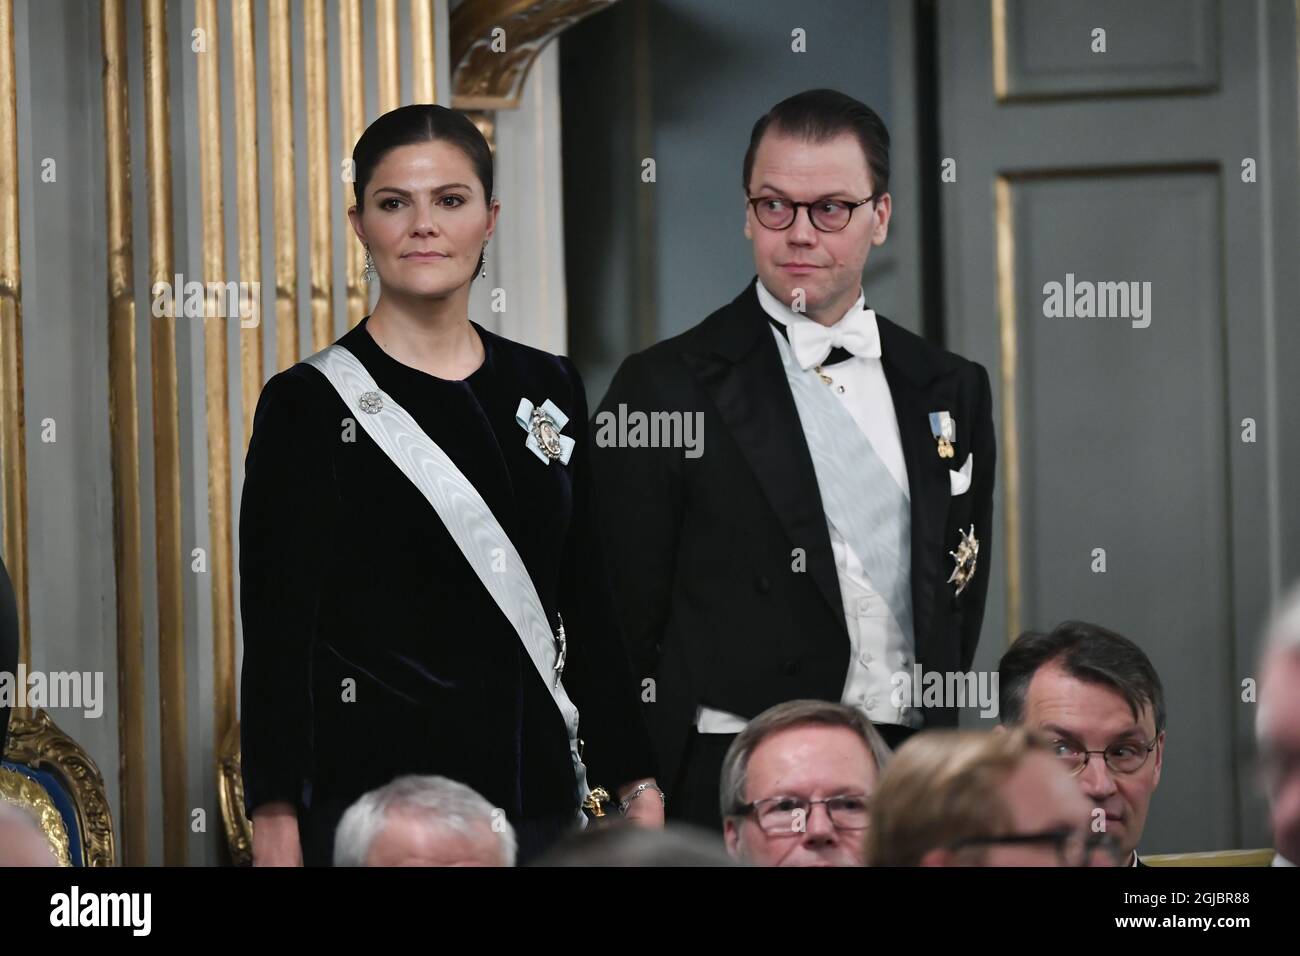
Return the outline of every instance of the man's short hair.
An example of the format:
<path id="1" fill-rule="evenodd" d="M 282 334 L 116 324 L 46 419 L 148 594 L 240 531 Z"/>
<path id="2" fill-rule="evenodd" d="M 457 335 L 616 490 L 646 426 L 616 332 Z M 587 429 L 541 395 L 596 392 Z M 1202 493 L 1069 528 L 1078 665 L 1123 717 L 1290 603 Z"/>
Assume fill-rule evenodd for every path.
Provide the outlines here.
<path id="1" fill-rule="evenodd" d="M 917 866 L 929 850 L 951 847 L 963 840 L 1004 835 L 1014 826 L 1000 788 L 1033 750 L 1050 753 L 1044 742 L 1022 727 L 990 731 L 926 730 L 912 737 L 897 752 L 872 795 L 871 823 L 867 835 L 866 863 L 870 866 Z"/>
<path id="2" fill-rule="evenodd" d="M 878 194 L 887 192 L 890 175 L 890 138 L 887 128 L 877 113 L 861 102 L 839 91 L 824 88 L 805 91 L 781 101 L 755 122 L 744 161 L 742 186 L 748 195 L 755 156 L 765 133 L 769 130 L 815 143 L 822 143 L 845 133 L 854 135 L 861 146 L 871 173 L 873 191 Z"/>
<path id="3" fill-rule="evenodd" d="M 516 853 L 516 840 L 512 826 L 488 801 L 469 786 L 441 776 L 406 775 L 364 795 L 351 805 L 343 815 L 336 830 L 334 853 L 334 866 L 366 866 L 371 846 L 386 824 L 390 812 L 404 813 L 472 837 L 478 837 L 486 825 L 499 841 L 504 866 L 514 866 Z"/>
<path id="4" fill-rule="evenodd" d="M 762 741 L 780 731 L 810 725 L 843 726 L 857 733 L 871 752 L 878 772 L 883 770 L 891 754 L 890 749 L 868 718 L 857 709 L 841 703 L 821 700 L 794 700 L 773 706 L 750 721 L 731 743 L 723 762 L 720 780 L 720 806 L 723 819 L 744 813 L 748 763 L 754 751 Z"/>
<path id="5" fill-rule="evenodd" d="M 1006 652 L 999 663 L 999 708 L 1002 723 L 1012 725 L 1023 722 L 1029 686 L 1035 674 L 1045 665 L 1056 663 L 1069 675 L 1084 682 L 1106 686 L 1116 690 L 1127 702 L 1136 721 L 1147 704 L 1154 713 L 1156 734 L 1164 732 L 1167 716 L 1163 688 L 1157 672 L 1146 654 L 1132 641 L 1101 626 L 1080 621 L 1066 621 L 1048 633 L 1028 632 L 1021 635 Z"/>

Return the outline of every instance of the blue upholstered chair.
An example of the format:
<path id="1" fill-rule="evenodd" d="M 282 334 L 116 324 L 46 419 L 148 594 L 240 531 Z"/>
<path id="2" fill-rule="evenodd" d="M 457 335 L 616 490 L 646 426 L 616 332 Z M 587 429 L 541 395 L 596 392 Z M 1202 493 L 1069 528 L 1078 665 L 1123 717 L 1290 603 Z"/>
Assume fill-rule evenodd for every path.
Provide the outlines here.
<path id="1" fill-rule="evenodd" d="M 93 760 L 73 739 L 56 726 L 45 710 L 30 712 L 16 711 L 11 715 L 7 744 L 0 765 L 0 801 L 22 806 L 36 817 L 59 863 L 66 866 L 113 866 L 116 858 L 111 814 L 102 777 Z"/>

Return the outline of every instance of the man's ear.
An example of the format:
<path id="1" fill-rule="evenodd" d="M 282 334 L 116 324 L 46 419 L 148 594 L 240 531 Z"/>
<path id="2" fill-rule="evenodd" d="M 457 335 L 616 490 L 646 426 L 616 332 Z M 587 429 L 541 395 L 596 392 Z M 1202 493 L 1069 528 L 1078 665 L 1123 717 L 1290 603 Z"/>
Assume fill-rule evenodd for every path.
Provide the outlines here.
<path id="1" fill-rule="evenodd" d="M 1162 769 L 1163 755 L 1163 751 L 1166 735 L 1166 731 L 1162 731 L 1158 734 L 1154 753 L 1155 763 L 1155 767 L 1153 775 L 1153 788 L 1159 784 Z"/>
<path id="2" fill-rule="evenodd" d="M 729 817 L 724 820 L 724 828 L 723 833 L 725 846 L 728 853 L 734 859 L 742 859 L 740 844 L 740 832 L 735 818 Z"/>
<path id="3" fill-rule="evenodd" d="M 878 246 L 884 243 L 888 234 L 888 228 L 892 212 L 892 198 L 889 193 L 884 193 L 877 202 L 873 210 L 872 244 Z"/>

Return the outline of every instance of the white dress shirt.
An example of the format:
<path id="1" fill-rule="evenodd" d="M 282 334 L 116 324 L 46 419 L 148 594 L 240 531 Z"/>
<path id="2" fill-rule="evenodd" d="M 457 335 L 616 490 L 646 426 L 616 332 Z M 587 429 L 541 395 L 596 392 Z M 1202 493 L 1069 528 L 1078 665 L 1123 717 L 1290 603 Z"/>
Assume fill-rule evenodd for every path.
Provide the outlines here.
<path id="1" fill-rule="evenodd" d="M 895 707 L 891 701 L 893 673 L 911 674 L 914 660 L 913 643 L 901 629 L 880 593 L 874 588 L 857 555 L 832 523 L 827 521 L 850 643 L 848 669 L 842 701 L 861 710 L 873 722 L 920 727 L 922 715 L 912 706 Z M 881 359 L 855 355 L 822 370 L 833 380 L 828 386 L 847 410 L 910 502 L 910 493 L 895 410 Z M 745 718 L 703 706 L 698 711 L 696 726 L 701 733 L 737 733 L 745 726 Z M 796 323 L 814 321 L 781 303 L 758 281 L 756 294 L 765 313 L 789 329 Z M 866 308 L 862 293 L 846 314 L 863 310 L 874 328 L 875 312 Z M 772 335 L 782 335 L 773 327 Z"/>

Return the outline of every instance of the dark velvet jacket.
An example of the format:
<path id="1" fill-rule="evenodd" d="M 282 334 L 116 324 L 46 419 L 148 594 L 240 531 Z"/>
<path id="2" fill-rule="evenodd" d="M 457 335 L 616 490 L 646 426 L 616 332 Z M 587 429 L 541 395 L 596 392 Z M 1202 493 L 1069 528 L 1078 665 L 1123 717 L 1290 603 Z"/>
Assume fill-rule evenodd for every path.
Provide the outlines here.
<path id="1" fill-rule="evenodd" d="M 467 783 L 518 823 L 577 811 L 574 778 L 564 721 L 520 641 L 425 498 L 371 440 L 332 387 L 316 368 L 300 363 L 268 380 L 259 401 L 247 458 L 240 519 L 240 578 L 244 648 L 241 710 L 242 765 L 247 812 L 271 800 L 296 804 L 302 822 L 325 813 L 329 829 L 350 800 L 405 773 L 439 774 Z M 638 701 L 611 605 L 591 499 L 586 398 L 572 362 L 500 337 L 474 324 L 487 352 L 483 365 L 463 381 L 443 380 L 398 362 L 381 349 L 367 330 L 367 318 L 338 340 L 366 366 L 384 393 L 403 406 L 474 484 L 517 547 L 553 624 L 562 614 L 569 648 L 563 682 L 581 713 L 580 731 L 590 785 L 610 788 L 656 772 Z M 577 442 L 568 463 L 544 462 L 524 446 L 527 434 L 514 417 L 521 396 L 539 405 L 548 398 L 571 418 L 563 431 Z"/>

